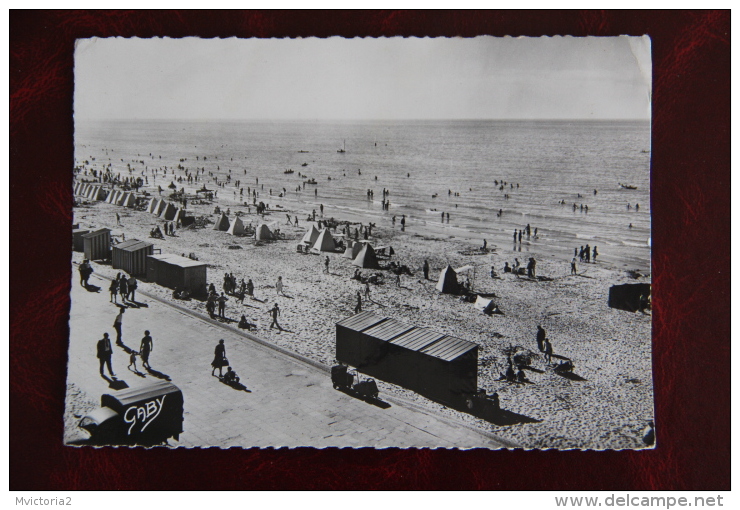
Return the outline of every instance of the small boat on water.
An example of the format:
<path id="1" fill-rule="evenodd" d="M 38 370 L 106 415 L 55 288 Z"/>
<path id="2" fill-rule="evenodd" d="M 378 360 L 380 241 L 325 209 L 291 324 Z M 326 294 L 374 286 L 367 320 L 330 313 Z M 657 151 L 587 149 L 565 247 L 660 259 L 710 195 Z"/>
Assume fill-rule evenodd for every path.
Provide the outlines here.
<path id="1" fill-rule="evenodd" d="M 316 180 L 313 178 L 312 178 L 305 181 L 304 180 L 304 184 L 317 184 Z"/>
<path id="2" fill-rule="evenodd" d="M 619 187 L 622 189 L 633 190 L 639 189 L 635 186 L 622 184 L 623 183 L 619 183 Z"/>
<path id="3" fill-rule="evenodd" d="M 303 150 L 299 150 L 298 153 L 309 153 L 309 151 Z"/>
<path id="4" fill-rule="evenodd" d="M 345 140 L 343 140 L 343 145 L 342 149 L 337 150 L 337 153 L 344 153 L 346 152 L 345 148 L 346 148 L 345 144 Z"/>
<path id="5" fill-rule="evenodd" d="M 308 163 L 305 162 L 300 165 L 303 167 L 304 167 L 308 166 Z"/>
<path id="6" fill-rule="evenodd" d="M 292 174 L 295 172 L 291 169 L 289 169 L 284 171 L 284 174 Z"/>

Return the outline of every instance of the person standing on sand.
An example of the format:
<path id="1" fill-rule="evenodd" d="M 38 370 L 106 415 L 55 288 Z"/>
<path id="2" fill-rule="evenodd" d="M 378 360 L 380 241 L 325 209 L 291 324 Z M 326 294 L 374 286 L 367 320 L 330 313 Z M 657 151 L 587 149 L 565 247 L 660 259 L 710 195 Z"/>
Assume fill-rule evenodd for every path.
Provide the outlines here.
<path id="1" fill-rule="evenodd" d="M 120 222 L 120 214 L 117 212 L 115 213 L 116 217 L 116 222 L 118 223 L 115 223 L 119 226 L 121 225 Z"/>
<path id="2" fill-rule="evenodd" d="M 219 317 L 224 318 L 225 318 L 225 304 L 228 299 L 229 298 L 226 298 L 223 292 L 222 292 L 219 298 L 217 299 L 218 303 L 218 313 Z"/>
<path id="3" fill-rule="evenodd" d="M 552 363 L 551 362 L 551 358 L 553 353 L 553 348 L 549 338 L 545 338 L 545 356 L 548 364 Z"/>
<path id="4" fill-rule="evenodd" d="M 283 283 L 282 276 L 278 276 L 278 278 L 276 284 L 276 293 L 279 294 L 283 294 Z"/>
<path id="5" fill-rule="evenodd" d="M 326 255 L 324 264 L 325 266 L 325 273 L 329 274 L 329 266 L 330 260 L 328 255 L 327 257 Z"/>
<path id="6" fill-rule="evenodd" d="M 518 232 L 515 228 L 513 236 L 513 240 L 516 245 L 517 242 Z"/>
<path id="7" fill-rule="evenodd" d="M 537 331 L 536 338 L 538 349 L 540 352 L 544 352 L 545 350 L 546 331 L 542 328 L 541 324 L 537 326 Z"/>
<path id="8" fill-rule="evenodd" d="M 430 268 L 429 265 L 428 260 L 424 260 L 423 271 L 424 276 L 425 280 L 428 280 L 429 278 L 429 272 Z"/>
<path id="9" fill-rule="evenodd" d="M 283 328 L 279 325 L 278 320 L 278 318 L 280 314 L 280 310 L 278 306 L 278 303 L 275 303 L 274 307 L 268 312 L 272 315 L 272 322 L 270 326 L 270 330 L 271 329 L 275 326 L 281 331 L 283 331 Z"/>
<path id="10" fill-rule="evenodd" d="M 371 291 L 370 289 L 369 282 L 366 282 L 365 287 L 365 298 L 368 300 L 370 300 L 370 295 Z"/>
<path id="11" fill-rule="evenodd" d="M 577 274 L 577 270 L 576 257 L 574 256 L 571 261 L 571 275 L 575 275 Z"/>
<path id="12" fill-rule="evenodd" d="M 596 261 L 596 259 L 598 255 L 597 246 L 594 246 L 593 250 L 592 257 L 594 264 Z"/>
<path id="13" fill-rule="evenodd" d="M 251 278 L 249 278 L 246 287 L 247 293 L 249 296 L 253 296 L 254 294 L 254 285 Z"/>
<path id="14" fill-rule="evenodd" d="M 405 231 L 405 226 L 406 222 L 405 218 L 405 214 L 403 214 L 401 219 L 400 222 L 402 231 Z"/>
<path id="15" fill-rule="evenodd" d="M 355 307 L 354 312 L 356 314 L 361 312 L 362 310 L 362 303 L 361 294 L 359 290 L 357 292 L 357 303 Z"/>

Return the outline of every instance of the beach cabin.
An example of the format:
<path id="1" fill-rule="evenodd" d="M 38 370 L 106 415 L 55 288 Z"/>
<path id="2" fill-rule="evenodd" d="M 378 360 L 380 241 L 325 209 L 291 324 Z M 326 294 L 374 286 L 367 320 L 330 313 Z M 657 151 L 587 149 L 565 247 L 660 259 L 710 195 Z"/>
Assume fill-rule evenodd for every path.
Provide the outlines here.
<path id="1" fill-rule="evenodd" d="M 153 254 L 153 244 L 146 242 L 133 239 L 113 246 L 112 251 L 112 267 L 115 269 L 121 269 L 131 275 L 138 276 L 144 276 L 147 272 L 147 257 Z"/>
<path id="2" fill-rule="evenodd" d="M 91 232 L 87 229 L 81 229 L 77 228 L 72 230 L 73 238 L 73 251 L 82 252 L 84 251 L 84 241 L 82 236 Z"/>
<path id="3" fill-rule="evenodd" d="M 631 312 L 635 312 L 641 309 L 641 296 L 648 298 L 651 294 L 651 283 L 637 283 L 633 284 L 613 285 L 609 290 L 608 305 L 609 307 Z"/>
<path id="4" fill-rule="evenodd" d="M 111 230 L 107 228 L 104 228 L 82 235 L 83 241 L 83 247 L 84 257 L 90 261 L 97 260 L 107 260 L 110 258 L 111 250 L 111 239 L 110 234 Z"/>
<path id="5" fill-rule="evenodd" d="M 176 288 L 189 290 L 194 297 L 202 297 L 206 296 L 207 278 L 207 264 L 177 255 L 164 254 L 162 255 L 148 255 L 147 260 L 147 280 L 172 289 Z"/>
<path id="6" fill-rule="evenodd" d="M 478 344 L 425 329 L 408 325 L 392 319 L 377 316 L 370 312 L 363 312 L 336 323 L 336 357 L 339 362 L 353 366 L 362 373 L 411 390 L 430 399 L 457 409 L 465 410 L 466 398 L 477 391 Z"/>

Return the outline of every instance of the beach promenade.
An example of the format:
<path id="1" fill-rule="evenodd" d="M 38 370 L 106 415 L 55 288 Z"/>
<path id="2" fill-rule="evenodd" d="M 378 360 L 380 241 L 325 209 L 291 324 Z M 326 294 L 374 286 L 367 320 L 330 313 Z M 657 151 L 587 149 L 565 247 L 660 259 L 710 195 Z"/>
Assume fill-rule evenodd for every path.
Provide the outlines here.
<path id="1" fill-rule="evenodd" d="M 138 374 L 128 369 L 130 355 L 121 347 L 115 345 L 116 334 L 112 325 L 119 308 L 109 301 L 108 280 L 93 274 L 90 283 L 101 288 L 99 293 L 86 291 L 74 277 L 71 293 L 70 336 L 68 380 L 90 400 L 98 402 L 101 394 L 116 392 L 100 374 L 95 345 L 105 332 L 109 332 L 114 350 L 112 364 L 115 375 L 129 388 L 142 387 L 167 377 L 183 391 L 185 405 L 184 432 L 177 441 L 171 439 L 169 445 L 182 447 L 229 446 L 254 447 L 298 447 L 308 445 L 316 447 L 391 447 L 498 448 L 516 445 L 442 416 L 437 415 L 396 397 L 380 396 L 390 406 L 385 408 L 359 400 L 334 389 L 325 367 L 268 347 L 187 309 L 176 307 L 137 291 L 137 307 L 129 307 L 123 317 L 123 345 L 138 351 L 145 330 L 150 330 L 155 345 L 149 361 L 153 371 L 143 369 L 141 358 L 137 359 Z M 225 340 L 227 358 L 249 391 L 240 391 L 221 383 L 218 378 L 211 375 L 214 349 L 220 338 Z"/>

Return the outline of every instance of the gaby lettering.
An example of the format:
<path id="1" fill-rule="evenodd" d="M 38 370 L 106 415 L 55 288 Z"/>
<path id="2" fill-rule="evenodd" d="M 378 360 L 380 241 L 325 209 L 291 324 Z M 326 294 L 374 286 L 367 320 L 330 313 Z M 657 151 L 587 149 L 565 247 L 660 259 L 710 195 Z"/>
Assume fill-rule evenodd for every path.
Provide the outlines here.
<path id="1" fill-rule="evenodd" d="M 162 409 L 164 400 L 167 395 L 163 395 L 160 400 L 156 398 L 153 400 L 148 402 L 142 406 L 133 406 L 128 408 L 124 415 L 124 421 L 130 424 L 127 434 L 130 435 L 135 425 L 139 424 L 141 427 L 139 432 L 143 432 L 150 423 L 158 416 Z"/>

